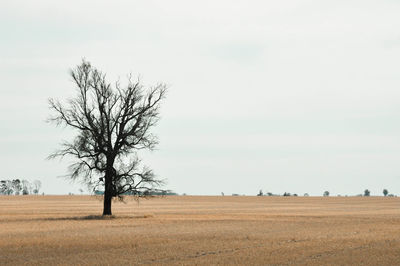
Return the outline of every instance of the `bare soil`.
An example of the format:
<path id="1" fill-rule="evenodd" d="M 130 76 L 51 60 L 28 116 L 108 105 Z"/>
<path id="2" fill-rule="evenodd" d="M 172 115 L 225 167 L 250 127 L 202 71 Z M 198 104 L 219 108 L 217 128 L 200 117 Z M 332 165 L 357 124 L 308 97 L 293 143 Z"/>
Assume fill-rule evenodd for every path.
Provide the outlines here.
<path id="1" fill-rule="evenodd" d="M 143 264 L 166 265 L 214 265 L 218 264 L 255 265 L 400 265 L 400 199 L 379 197 L 289 197 L 173 196 L 137 201 L 127 198 L 127 203 L 113 202 L 113 217 L 104 219 L 100 216 L 102 203 L 99 198 L 87 196 L 0 196 L 0 265 L 75 265 L 80 264 L 95 265 L 136 265 Z"/>

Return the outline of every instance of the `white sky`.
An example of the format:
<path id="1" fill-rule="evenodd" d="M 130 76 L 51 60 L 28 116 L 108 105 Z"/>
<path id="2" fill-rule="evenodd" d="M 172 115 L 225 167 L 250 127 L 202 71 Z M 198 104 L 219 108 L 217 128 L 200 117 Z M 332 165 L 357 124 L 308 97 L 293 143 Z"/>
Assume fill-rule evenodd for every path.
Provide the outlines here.
<path id="1" fill-rule="evenodd" d="M 146 163 L 161 177 L 168 179 L 168 187 L 179 193 L 196 194 L 255 194 L 261 189 L 275 193 L 288 192 L 302 194 L 321 195 L 325 189 L 333 194 L 350 195 L 362 193 L 367 187 L 374 195 L 381 195 L 384 187 L 391 193 L 400 194 L 400 2 L 391 0 L 377 1 L 248 1 L 41 1 L 3 1 L 0 10 L 0 130 L 0 178 L 42 179 L 44 193 L 59 194 L 78 191 L 81 186 L 56 177 L 67 173 L 68 160 L 62 162 L 44 160 L 63 139 L 71 139 L 72 132 L 44 123 L 50 113 L 47 103 L 49 97 L 62 99 L 74 94 L 74 87 L 67 70 L 80 63 L 82 57 L 109 74 L 110 82 L 119 77 L 122 82 L 129 72 L 140 75 L 145 84 L 167 83 L 171 88 L 162 110 L 162 119 L 155 130 L 160 138 L 158 151 L 143 155 Z"/>

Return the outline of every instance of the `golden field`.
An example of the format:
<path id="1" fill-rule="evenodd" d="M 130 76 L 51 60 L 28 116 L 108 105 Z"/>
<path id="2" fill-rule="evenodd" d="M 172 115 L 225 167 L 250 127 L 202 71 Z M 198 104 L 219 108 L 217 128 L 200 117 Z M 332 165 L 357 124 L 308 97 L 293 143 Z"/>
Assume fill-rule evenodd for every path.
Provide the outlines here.
<path id="1" fill-rule="evenodd" d="M 190 264 L 205 265 L 215 264 L 266 265 L 400 265 L 400 200 L 396 198 L 372 197 L 291 197 L 173 196 L 136 201 L 128 198 L 126 203 L 113 202 L 113 218 L 101 219 L 102 203 L 99 198 L 88 196 L 0 196 L 0 265 L 83 265 L 136 265 L 143 264 L 166 265 L 186 265 Z"/>

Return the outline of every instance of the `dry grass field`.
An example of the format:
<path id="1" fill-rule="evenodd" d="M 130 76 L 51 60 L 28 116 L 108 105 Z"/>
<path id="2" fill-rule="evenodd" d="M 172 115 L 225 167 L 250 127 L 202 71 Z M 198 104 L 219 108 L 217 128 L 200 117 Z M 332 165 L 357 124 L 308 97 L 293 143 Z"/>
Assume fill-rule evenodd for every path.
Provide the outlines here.
<path id="1" fill-rule="evenodd" d="M 58 265 L 73 264 L 120 265 L 125 264 L 184 265 L 188 264 L 207 265 L 211 264 L 270 265 L 400 265 L 400 198 L 369 197 L 248 197 L 174 196 L 141 200 L 139 204 L 132 200 L 113 204 L 114 219 L 101 219 L 102 202 L 91 196 L 0 196 L 0 265 Z"/>

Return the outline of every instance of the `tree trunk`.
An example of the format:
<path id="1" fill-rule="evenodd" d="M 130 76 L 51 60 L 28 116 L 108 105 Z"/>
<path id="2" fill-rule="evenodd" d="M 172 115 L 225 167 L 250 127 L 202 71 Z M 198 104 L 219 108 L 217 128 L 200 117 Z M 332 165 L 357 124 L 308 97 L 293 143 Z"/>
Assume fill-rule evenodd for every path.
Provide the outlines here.
<path id="1" fill-rule="evenodd" d="M 103 216 L 106 215 L 112 215 L 111 207 L 112 203 L 113 192 L 112 185 L 112 176 L 109 175 L 111 174 L 106 174 L 105 179 L 105 184 L 104 199 L 103 212 Z"/>
<path id="2" fill-rule="evenodd" d="M 112 195 L 111 197 L 110 192 L 107 191 L 107 188 L 105 191 L 104 198 L 103 215 L 103 216 L 106 215 L 112 215 L 111 207 L 112 203 Z"/>
<path id="3" fill-rule="evenodd" d="M 107 159 L 107 170 L 106 168 L 104 179 L 105 177 L 105 184 L 104 199 L 103 212 L 103 216 L 106 215 L 112 215 L 111 207 L 112 203 L 112 199 L 115 195 L 115 192 L 113 186 L 113 179 L 115 176 L 115 170 L 113 166 L 114 164 L 115 156 L 112 155 L 114 154 L 108 154 Z"/>

